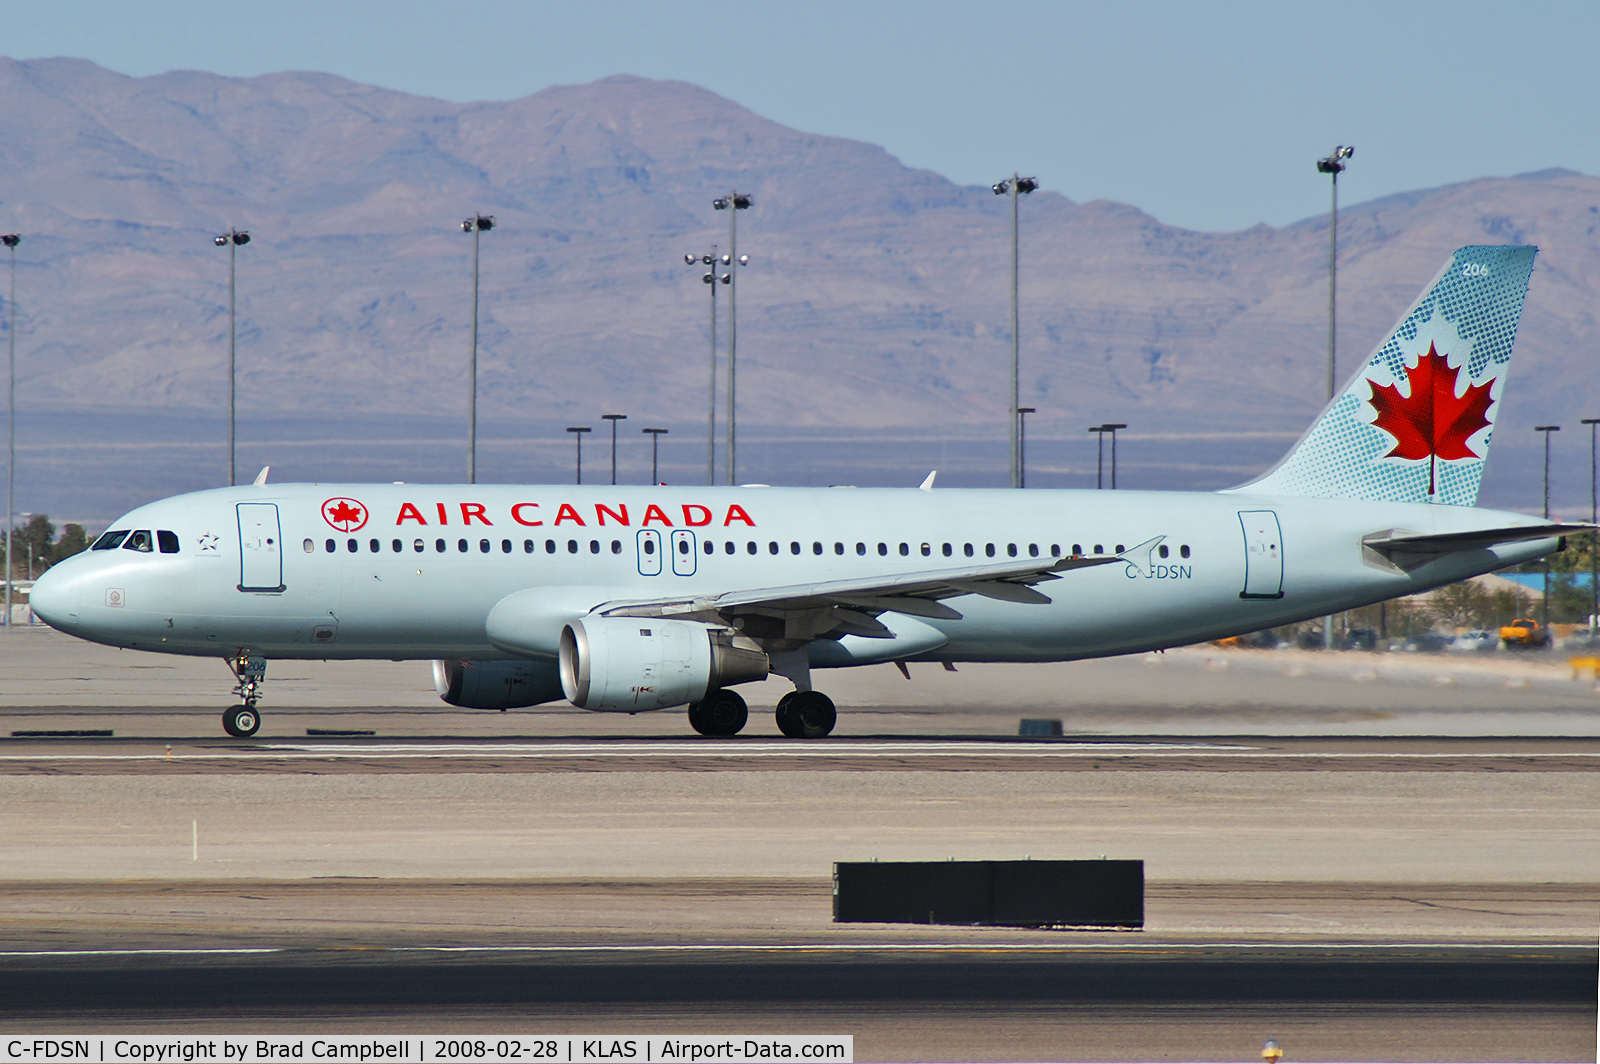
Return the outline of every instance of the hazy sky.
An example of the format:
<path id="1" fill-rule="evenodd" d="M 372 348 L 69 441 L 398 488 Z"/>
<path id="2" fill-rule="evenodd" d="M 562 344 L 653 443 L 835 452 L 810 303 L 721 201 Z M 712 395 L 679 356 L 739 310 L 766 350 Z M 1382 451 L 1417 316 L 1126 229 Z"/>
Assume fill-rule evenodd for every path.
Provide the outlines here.
<path id="1" fill-rule="evenodd" d="M 511 98 L 617 73 L 691 80 L 794 128 L 880 143 L 906 162 L 966 183 L 988 184 L 1016 168 L 1076 200 L 1108 198 L 1134 204 L 1168 222 L 1211 231 L 1290 222 L 1326 210 L 1328 188 L 1313 162 L 1341 142 L 1358 148 L 1340 191 L 1347 204 L 1414 188 L 1559 166 L 1600 174 L 1600 78 L 1596 78 L 1600 2 L 1413 2 L 955 3 L 944 0 L 681 3 L 674 0 L 610 0 L 605 4 L 442 0 L 0 0 L 0 49 L 14 58 L 78 56 L 132 76 L 195 68 L 239 77 L 293 69 L 333 72 L 353 80 L 458 101 Z"/>

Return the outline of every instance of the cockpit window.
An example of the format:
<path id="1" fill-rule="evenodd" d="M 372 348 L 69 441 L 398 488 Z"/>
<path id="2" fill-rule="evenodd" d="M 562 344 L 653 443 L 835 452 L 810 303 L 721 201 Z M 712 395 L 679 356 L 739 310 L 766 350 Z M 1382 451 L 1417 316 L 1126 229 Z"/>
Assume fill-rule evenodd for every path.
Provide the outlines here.
<path id="1" fill-rule="evenodd" d="M 139 530 L 131 533 L 123 545 L 123 549 L 149 553 L 155 548 L 150 530 Z"/>
<path id="2" fill-rule="evenodd" d="M 128 530 L 112 530 L 104 533 L 95 541 L 91 548 L 93 550 L 107 550 L 117 548 L 128 535 Z"/>
<path id="3" fill-rule="evenodd" d="M 160 552 L 166 554 L 174 554 L 179 553 L 180 547 L 178 536 L 173 532 L 166 530 L 158 530 L 156 534 Z"/>

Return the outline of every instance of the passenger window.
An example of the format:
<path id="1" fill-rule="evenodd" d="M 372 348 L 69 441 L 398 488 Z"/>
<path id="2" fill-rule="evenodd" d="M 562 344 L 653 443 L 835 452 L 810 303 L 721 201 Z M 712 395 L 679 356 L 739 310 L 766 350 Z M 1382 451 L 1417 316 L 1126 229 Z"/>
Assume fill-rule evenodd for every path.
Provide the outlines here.
<path id="1" fill-rule="evenodd" d="M 1078 557 L 1083 555 L 1083 549 L 1081 544 L 1072 544 L 1072 552 L 1073 556 Z"/>
<path id="2" fill-rule="evenodd" d="M 1187 544 L 1180 546 L 1180 557 L 1186 559 L 1190 557 L 1190 548 Z"/>
<path id="3" fill-rule="evenodd" d="M 1017 544 L 1011 543 L 1007 545 L 1007 554 L 1011 557 L 1016 557 L 1018 554 Z"/>
<path id="4" fill-rule="evenodd" d="M 611 543 L 611 552 L 615 555 L 620 554 L 622 550 L 622 546 L 620 540 L 613 540 Z"/>
<path id="5" fill-rule="evenodd" d="M 686 539 L 678 540 L 678 548 L 680 555 L 687 555 L 690 551 L 689 541 Z"/>
<path id="6" fill-rule="evenodd" d="M 819 556 L 823 554 L 823 546 L 821 542 L 813 542 L 813 554 Z"/>
<path id="7" fill-rule="evenodd" d="M 315 545 L 313 539 L 308 538 L 303 541 L 303 549 L 305 553 L 314 553 L 315 549 Z"/>
<path id="8" fill-rule="evenodd" d="M 479 544 L 480 553 L 488 554 L 491 550 L 491 542 L 487 539 L 480 539 Z"/>
<path id="9" fill-rule="evenodd" d="M 1094 544 L 1094 555 L 1104 555 L 1104 548 L 1102 544 Z"/>
<path id="10" fill-rule="evenodd" d="M 359 543 L 354 537 L 347 539 L 347 549 L 349 553 L 357 553 L 359 550 Z"/>
<path id="11" fill-rule="evenodd" d="M 713 554 L 715 549 L 714 541 L 706 540 L 703 545 L 703 552 L 707 555 Z"/>
<path id="12" fill-rule="evenodd" d="M 458 553 L 464 553 L 468 551 L 469 547 L 468 542 L 465 538 L 458 539 L 457 545 Z"/>
<path id="13" fill-rule="evenodd" d="M 1051 544 L 1050 551 L 1051 557 L 1058 558 L 1061 556 L 1061 549 L 1059 544 Z"/>
<path id="14" fill-rule="evenodd" d="M 392 552 L 399 553 L 403 551 L 403 542 L 399 538 L 392 540 L 391 548 L 392 547 Z"/>
<path id="15" fill-rule="evenodd" d="M 1167 545 L 1164 544 L 1158 547 L 1158 554 L 1160 558 L 1165 559 L 1169 557 L 1169 549 Z"/>
<path id="16" fill-rule="evenodd" d="M 105 531 L 92 545 L 91 550 L 108 550 L 117 548 L 128 535 L 128 530 Z"/>
<path id="17" fill-rule="evenodd" d="M 592 555 L 598 555 L 600 552 L 600 543 L 596 540 L 592 540 L 590 543 L 590 551 Z"/>
<path id="18" fill-rule="evenodd" d="M 866 556 L 867 550 L 865 543 L 858 542 L 856 545 L 856 552 L 858 556 Z"/>
<path id="19" fill-rule="evenodd" d="M 330 538 L 325 541 L 325 548 L 326 552 L 331 553 L 335 552 L 337 549 L 336 541 Z"/>
<path id="20" fill-rule="evenodd" d="M 836 556 L 842 556 L 844 553 L 844 545 L 841 541 L 834 544 L 834 552 Z"/>
<path id="21" fill-rule="evenodd" d="M 931 555 L 931 544 L 927 543 L 923 543 L 920 548 L 922 556 L 927 557 Z"/>
<path id="22" fill-rule="evenodd" d="M 943 543 L 941 549 L 942 555 L 946 557 L 951 557 L 953 554 L 952 544 L 948 543 Z"/>
<path id="23" fill-rule="evenodd" d="M 878 552 L 880 556 L 887 556 L 888 552 L 887 544 L 880 542 L 878 545 Z"/>
<path id="24" fill-rule="evenodd" d="M 441 553 L 445 552 L 447 548 L 446 541 L 442 538 L 436 538 L 435 545 L 436 552 Z"/>
<path id="25" fill-rule="evenodd" d="M 747 544 L 747 554 L 752 555 L 752 556 L 758 554 L 758 548 L 757 543 L 753 541 L 749 541 Z"/>
<path id="26" fill-rule="evenodd" d="M 655 552 L 655 543 L 653 539 L 645 539 L 643 542 L 643 547 L 644 553 L 648 556 L 653 556 Z"/>
<path id="27" fill-rule="evenodd" d="M 156 535 L 160 553 L 171 554 L 179 553 L 180 549 L 179 538 L 175 533 L 167 530 L 158 530 Z"/>
<path id="28" fill-rule="evenodd" d="M 1032 544 L 1030 543 L 1028 547 L 1029 557 L 1039 557 L 1039 549 L 1037 544 Z"/>
<path id="29" fill-rule="evenodd" d="M 1125 549 L 1124 545 L 1119 543 L 1120 544 L 1116 544 L 1116 554 L 1120 555 L 1124 553 Z"/>
<path id="30" fill-rule="evenodd" d="M 964 553 L 966 557 L 974 557 L 974 546 L 970 543 L 966 543 L 964 546 Z"/>
<path id="31" fill-rule="evenodd" d="M 557 549 L 556 541 L 552 540 L 547 540 L 545 546 L 546 554 L 552 554 L 556 553 Z"/>
<path id="32" fill-rule="evenodd" d="M 132 532 L 124 543 L 122 548 L 139 552 L 148 553 L 154 549 L 150 530 L 140 530 Z"/>
<path id="33" fill-rule="evenodd" d="M 568 553 L 571 554 L 578 554 L 578 541 L 574 540 L 569 540 L 567 545 Z"/>
<path id="34" fill-rule="evenodd" d="M 377 553 L 381 551 L 381 542 L 375 538 L 369 540 L 369 550 L 373 553 Z"/>
<path id="35" fill-rule="evenodd" d="M 731 555 L 735 553 L 736 547 L 735 543 L 732 541 L 728 541 L 724 547 L 726 555 Z"/>
<path id="36" fill-rule="evenodd" d="M 790 548 L 791 554 L 797 556 L 801 553 L 801 547 L 798 541 L 791 541 Z"/>
<path id="37" fill-rule="evenodd" d="M 503 539 L 501 543 L 501 549 L 503 554 L 508 554 L 512 552 L 512 542 L 508 539 Z"/>
<path id="38" fill-rule="evenodd" d="M 425 548 L 424 540 L 418 538 L 414 540 L 413 547 L 414 551 L 418 553 L 424 552 Z"/>
<path id="39" fill-rule="evenodd" d="M 996 553 L 996 549 L 994 543 L 989 543 L 985 545 L 985 553 L 987 557 L 994 557 Z"/>
<path id="40" fill-rule="evenodd" d="M 769 554 L 775 556 L 780 553 L 780 549 L 779 544 L 775 541 L 769 542 Z"/>
<path id="41" fill-rule="evenodd" d="M 535 543 L 531 540 L 524 540 L 523 547 L 525 554 L 532 554 L 535 550 Z"/>

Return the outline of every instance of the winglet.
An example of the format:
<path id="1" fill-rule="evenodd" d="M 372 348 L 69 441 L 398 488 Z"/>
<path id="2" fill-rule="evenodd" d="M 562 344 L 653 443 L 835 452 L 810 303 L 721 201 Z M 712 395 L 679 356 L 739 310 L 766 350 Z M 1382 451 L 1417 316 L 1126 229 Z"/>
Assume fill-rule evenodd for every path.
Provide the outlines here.
<path id="1" fill-rule="evenodd" d="M 253 482 L 254 486 L 259 487 L 265 486 L 267 482 L 270 466 L 264 466 Z"/>
<path id="2" fill-rule="evenodd" d="M 934 482 L 937 475 L 937 470 L 932 470 L 920 485 L 918 490 L 928 491 L 932 491 L 934 486 Z"/>

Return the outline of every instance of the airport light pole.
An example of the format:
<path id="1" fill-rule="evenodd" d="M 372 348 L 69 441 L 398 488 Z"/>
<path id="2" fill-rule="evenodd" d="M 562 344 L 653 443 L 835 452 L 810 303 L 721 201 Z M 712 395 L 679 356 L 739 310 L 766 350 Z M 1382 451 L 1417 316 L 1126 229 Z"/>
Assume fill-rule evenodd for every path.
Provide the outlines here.
<path id="1" fill-rule="evenodd" d="M 1549 490 L 1550 476 L 1550 434 L 1561 429 L 1559 425 L 1535 426 L 1535 431 L 1544 433 L 1543 503 L 1543 516 L 1547 522 L 1550 517 Z M 1549 622 L 1549 588 L 1550 566 L 1549 557 L 1547 554 L 1543 560 L 1543 585 L 1541 626 L 1547 629 Z"/>
<path id="2" fill-rule="evenodd" d="M 469 369 L 469 432 L 468 483 L 476 483 L 476 453 L 477 431 L 476 415 L 477 397 L 477 359 L 479 316 L 479 254 L 480 234 L 493 229 L 495 223 L 493 217 L 477 214 L 461 223 L 461 231 L 471 233 L 473 238 L 472 307 Z"/>
<path id="3" fill-rule="evenodd" d="M 582 434 L 592 431 L 591 427 L 585 426 L 567 427 L 566 431 L 575 434 L 576 446 L 576 467 L 575 484 L 581 485 L 581 446 Z"/>
<path id="4" fill-rule="evenodd" d="M 1317 171 L 1331 176 L 1332 202 L 1330 217 L 1330 266 L 1327 392 L 1329 401 L 1333 399 L 1336 386 L 1336 276 L 1337 250 L 1337 176 L 1348 166 L 1346 160 L 1353 156 L 1353 146 L 1338 146 L 1329 156 L 1317 161 Z"/>
<path id="5" fill-rule="evenodd" d="M 1096 486 L 1097 490 L 1103 489 L 1104 430 L 1105 432 L 1105 425 L 1089 427 L 1087 431 L 1097 434 L 1097 479 Z"/>
<path id="6" fill-rule="evenodd" d="M 1595 636 L 1600 618 L 1600 533 L 1591 532 L 1591 608 L 1590 629 L 1591 639 Z M 1581 423 L 1591 427 L 1591 524 L 1600 525 L 1600 481 L 1596 447 L 1597 441 L 1596 429 L 1600 424 L 1600 418 L 1581 419 Z"/>
<path id="7" fill-rule="evenodd" d="M 1337 177 L 1347 166 L 1346 160 L 1353 156 L 1353 146 L 1340 145 L 1329 156 L 1317 161 L 1317 171 L 1331 176 L 1332 200 L 1330 219 L 1330 257 L 1327 393 L 1328 402 L 1333 401 L 1336 385 L 1336 274 L 1337 252 Z M 1323 640 L 1324 649 L 1331 650 L 1333 646 L 1333 616 L 1324 616 Z"/>
<path id="8" fill-rule="evenodd" d="M 652 467 L 651 482 L 653 486 L 659 484 L 658 473 L 658 454 L 659 436 L 670 431 L 665 428 L 643 428 L 641 433 L 652 434 Z"/>
<path id="9" fill-rule="evenodd" d="M 1126 423 L 1107 423 L 1101 427 L 1111 434 L 1111 490 L 1117 490 L 1117 441 L 1116 432 L 1120 429 L 1124 429 L 1128 427 Z"/>
<path id="10" fill-rule="evenodd" d="M 15 375 L 16 304 L 15 297 L 16 249 L 20 241 L 20 234 L 0 234 L 0 243 L 10 251 L 10 291 L 8 305 L 9 321 L 8 334 L 8 440 L 7 499 L 7 532 L 5 558 L 5 612 L 2 624 L 7 628 L 11 627 L 12 615 L 14 571 L 13 564 L 15 452 Z"/>
<path id="11" fill-rule="evenodd" d="M 1011 293 L 1011 379 L 1010 407 L 1014 413 L 1009 431 L 1010 449 L 1010 483 L 1013 488 L 1021 487 L 1021 467 L 1019 353 L 1019 240 L 1018 201 L 1020 195 L 1030 193 L 1038 188 L 1038 181 L 1033 177 L 1023 178 L 1014 173 L 1012 177 L 996 183 L 991 187 L 994 195 L 1010 195 L 1012 243 L 1010 269 Z"/>
<path id="12" fill-rule="evenodd" d="M 1019 431 L 1019 488 L 1025 488 L 1026 484 L 1025 471 L 1025 419 L 1027 414 L 1035 413 L 1037 408 L 1029 407 L 1017 407 Z"/>
<path id="13" fill-rule="evenodd" d="M 737 481 L 736 438 L 736 278 L 740 268 L 748 265 L 749 257 L 737 255 L 736 230 L 738 211 L 750 208 L 754 202 L 750 196 L 731 191 L 728 195 L 713 200 L 714 210 L 728 210 L 730 221 L 730 247 L 725 259 L 728 264 L 729 308 L 729 327 L 727 373 L 727 443 L 726 447 L 727 483 L 733 486 Z"/>
<path id="14" fill-rule="evenodd" d="M 611 451 L 611 484 L 616 486 L 617 480 L 617 425 L 618 421 L 627 419 L 627 415 L 621 414 L 603 414 L 602 418 L 609 421 L 611 425 L 612 446 Z"/>
<path id="15" fill-rule="evenodd" d="M 691 266 L 702 265 L 710 269 L 700 278 L 710 289 L 710 367 L 708 421 L 708 485 L 715 485 L 715 422 L 717 371 L 717 330 L 716 287 L 719 282 L 725 285 L 732 284 L 732 270 L 718 276 L 718 270 L 723 266 L 731 266 L 731 256 L 724 255 L 719 258 L 716 251 L 716 245 L 712 245 L 710 253 L 699 256 L 687 253 L 684 257 L 685 263 Z"/>
<path id="16" fill-rule="evenodd" d="M 236 439 L 236 250 L 250 241 L 249 233 L 231 228 L 228 232 L 214 238 L 215 246 L 228 246 L 230 254 L 229 283 L 229 311 L 230 321 L 229 344 L 228 459 L 230 487 L 236 485 L 236 463 L 235 459 Z"/>

